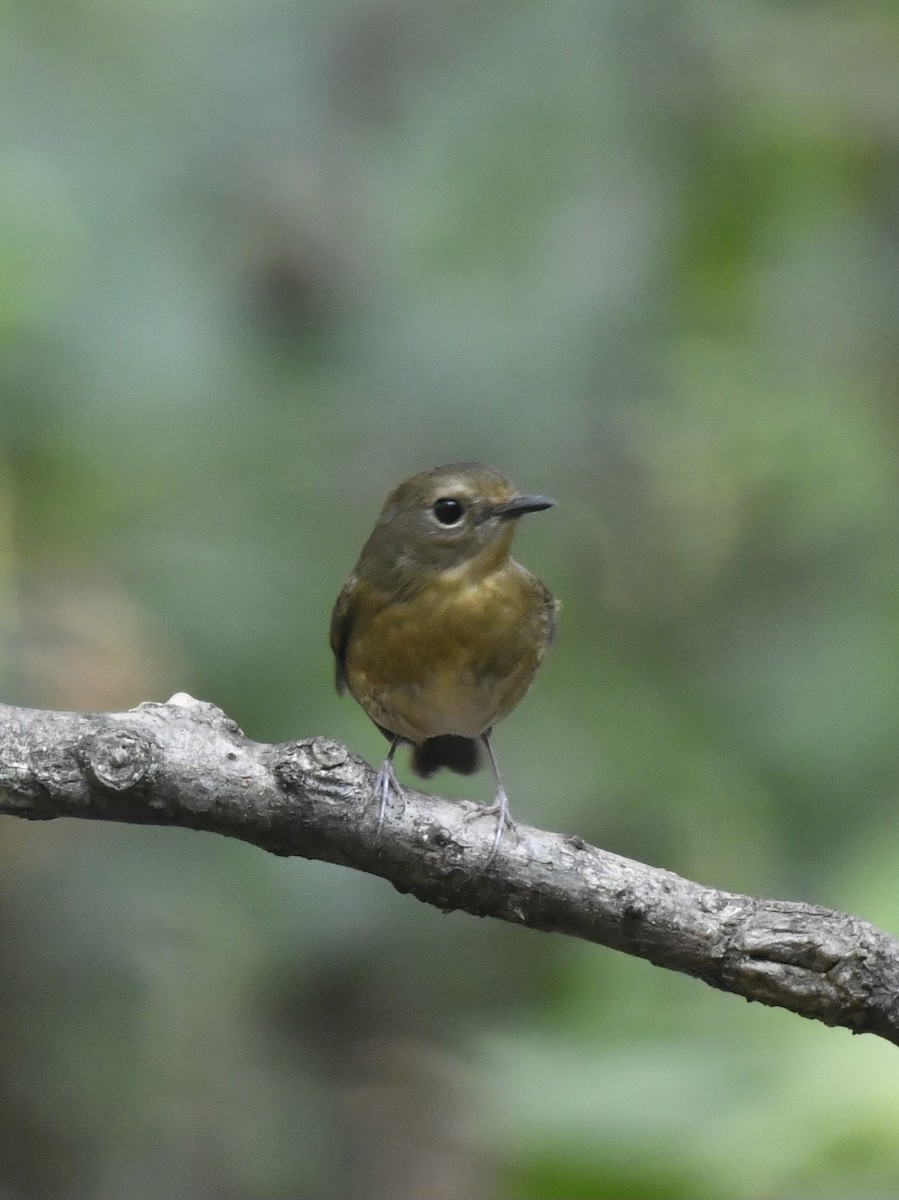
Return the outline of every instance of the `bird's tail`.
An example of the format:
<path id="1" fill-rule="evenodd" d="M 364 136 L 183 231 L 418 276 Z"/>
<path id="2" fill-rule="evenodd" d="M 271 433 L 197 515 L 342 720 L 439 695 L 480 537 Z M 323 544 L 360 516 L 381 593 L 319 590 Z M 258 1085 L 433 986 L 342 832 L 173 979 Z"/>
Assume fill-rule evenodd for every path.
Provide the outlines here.
<path id="1" fill-rule="evenodd" d="M 443 767 L 464 775 L 472 774 L 478 769 L 481 759 L 481 749 L 479 740 L 456 735 L 441 735 L 412 746 L 412 768 L 418 775 L 427 778 Z"/>

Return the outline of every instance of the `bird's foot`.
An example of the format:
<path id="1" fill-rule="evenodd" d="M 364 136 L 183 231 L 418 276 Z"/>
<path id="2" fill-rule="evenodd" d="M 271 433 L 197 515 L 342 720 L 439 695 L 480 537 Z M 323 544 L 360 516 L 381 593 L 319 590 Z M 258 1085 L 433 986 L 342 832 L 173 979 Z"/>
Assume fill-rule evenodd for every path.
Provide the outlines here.
<path id="1" fill-rule="evenodd" d="M 397 778 L 391 759 L 387 757 L 380 767 L 375 778 L 373 790 L 379 802 L 377 827 L 375 838 L 379 837 L 385 820 L 391 789 L 395 792 L 398 798 L 402 799 L 402 789 Z"/>
<path id="2" fill-rule="evenodd" d="M 508 800 L 504 789 L 500 788 L 494 802 L 490 805 L 480 807 L 474 811 L 466 814 L 463 818 L 464 823 L 486 816 L 497 815 L 497 823 L 493 841 L 485 866 L 489 866 L 496 856 L 504 832 L 506 828 L 515 833 L 517 839 L 517 827 L 509 812 Z"/>

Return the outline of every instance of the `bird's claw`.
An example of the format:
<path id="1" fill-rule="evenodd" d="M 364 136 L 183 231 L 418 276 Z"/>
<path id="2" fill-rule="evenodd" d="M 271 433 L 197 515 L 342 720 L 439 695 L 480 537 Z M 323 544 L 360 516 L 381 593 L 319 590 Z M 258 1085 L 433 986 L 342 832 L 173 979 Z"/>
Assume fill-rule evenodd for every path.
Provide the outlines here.
<path id="1" fill-rule="evenodd" d="M 391 788 L 400 797 L 401 789 L 391 760 L 389 758 L 383 762 L 376 775 L 373 790 L 379 801 L 378 816 L 375 838 L 379 838 L 385 820 Z"/>
<path id="2" fill-rule="evenodd" d="M 489 866 L 496 856 L 506 827 L 515 833 L 517 839 L 517 828 L 516 824 L 509 814 L 508 800 L 504 790 L 500 790 L 495 800 L 491 805 L 479 807 L 463 816 L 464 823 L 487 816 L 497 815 L 496 829 L 491 848 L 485 866 Z"/>

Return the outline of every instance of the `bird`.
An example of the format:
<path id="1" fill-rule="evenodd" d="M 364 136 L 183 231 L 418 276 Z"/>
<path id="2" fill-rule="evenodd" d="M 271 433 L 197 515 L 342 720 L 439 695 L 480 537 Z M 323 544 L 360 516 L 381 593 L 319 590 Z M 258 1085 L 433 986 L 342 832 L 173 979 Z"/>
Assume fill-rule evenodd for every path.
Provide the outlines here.
<path id="1" fill-rule="evenodd" d="M 496 856 L 505 828 L 514 826 L 491 738 L 494 726 L 511 712 L 528 690 L 555 632 L 557 602 L 544 584 L 509 555 L 517 521 L 526 514 L 552 508 L 553 499 L 520 493 L 501 470 L 475 462 L 444 464 L 411 476 L 392 490 L 333 608 L 329 642 L 335 658 L 337 692 L 349 692 L 391 744 L 373 785 L 379 802 L 377 834 L 383 827 L 391 791 L 403 798 L 392 760 L 402 744 L 412 745 L 412 770 L 426 778 L 443 766 L 466 775 L 477 769 L 485 749 L 497 787 L 494 802 L 469 815 L 496 815 L 497 823 L 488 862 Z"/>

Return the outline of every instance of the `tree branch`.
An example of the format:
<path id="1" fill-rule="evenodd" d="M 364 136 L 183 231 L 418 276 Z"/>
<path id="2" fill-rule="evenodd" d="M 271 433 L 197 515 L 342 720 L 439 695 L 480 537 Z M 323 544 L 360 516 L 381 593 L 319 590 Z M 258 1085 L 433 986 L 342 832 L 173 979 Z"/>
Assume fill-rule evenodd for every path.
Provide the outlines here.
<path id="1" fill-rule="evenodd" d="M 251 742 L 218 708 L 180 693 L 165 704 L 147 703 L 122 714 L 84 714 L 0 707 L 0 812 L 32 820 L 71 817 L 182 827 L 235 837 L 277 854 L 319 859 L 371 873 L 430 904 L 587 939 L 694 976 L 715 987 L 831 1025 L 876 1034 L 899 1045 L 899 941 L 857 917 L 807 904 L 758 899 L 705 887 L 664 870 L 639 864 L 568 837 L 523 826 L 504 836 L 496 858 L 489 865 L 493 820 L 464 821 L 475 806 L 405 789 L 403 805 L 394 805 L 378 838 L 371 768 L 339 743 L 323 738 L 273 745 Z"/>

